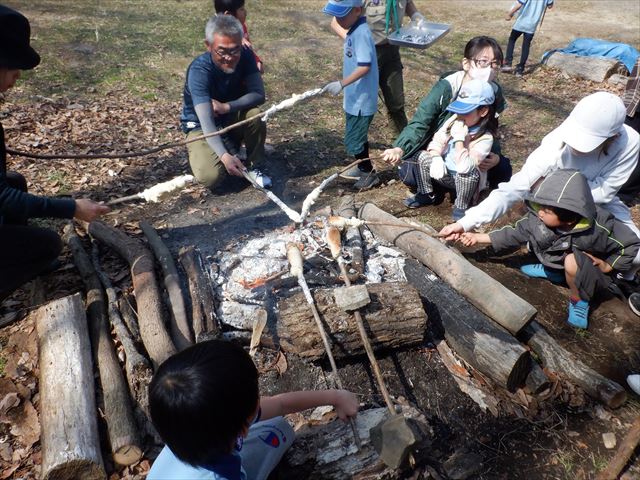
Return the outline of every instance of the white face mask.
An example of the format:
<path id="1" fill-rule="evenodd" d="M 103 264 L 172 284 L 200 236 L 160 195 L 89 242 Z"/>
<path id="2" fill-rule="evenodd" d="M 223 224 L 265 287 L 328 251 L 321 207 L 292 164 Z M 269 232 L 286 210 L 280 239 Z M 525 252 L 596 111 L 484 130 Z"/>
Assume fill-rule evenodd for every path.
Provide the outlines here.
<path id="1" fill-rule="evenodd" d="M 489 66 L 482 68 L 478 67 L 474 65 L 471 65 L 468 72 L 470 78 L 476 80 L 482 80 L 486 82 L 489 82 L 495 79 L 495 70 Z"/>

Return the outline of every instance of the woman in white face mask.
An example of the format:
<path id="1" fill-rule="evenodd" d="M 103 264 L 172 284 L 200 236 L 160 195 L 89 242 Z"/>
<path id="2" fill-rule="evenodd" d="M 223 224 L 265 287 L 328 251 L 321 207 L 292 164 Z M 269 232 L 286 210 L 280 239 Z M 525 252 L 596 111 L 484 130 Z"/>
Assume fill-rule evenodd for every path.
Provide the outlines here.
<path id="1" fill-rule="evenodd" d="M 497 41 L 490 37 L 481 36 L 471 39 L 465 46 L 462 70 L 443 75 L 422 100 L 409 124 L 403 130 L 390 149 L 384 150 L 383 159 L 393 164 L 400 163 L 399 174 L 402 181 L 412 189 L 416 189 L 419 181 L 419 171 L 417 159 L 422 151 L 424 151 L 436 132 L 453 115 L 446 108 L 457 99 L 463 85 L 472 80 L 483 80 L 491 83 L 495 93 L 495 105 L 497 114 L 501 113 L 506 106 L 500 86 L 494 81 L 503 61 L 503 53 Z M 478 166 L 481 171 L 486 172 L 490 188 L 496 188 L 498 183 L 508 181 L 512 171 L 509 159 L 501 155 L 500 145 L 496 137 L 491 152 Z M 428 204 L 436 204 L 442 201 L 444 191 L 440 190 L 435 195 L 435 201 Z"/>

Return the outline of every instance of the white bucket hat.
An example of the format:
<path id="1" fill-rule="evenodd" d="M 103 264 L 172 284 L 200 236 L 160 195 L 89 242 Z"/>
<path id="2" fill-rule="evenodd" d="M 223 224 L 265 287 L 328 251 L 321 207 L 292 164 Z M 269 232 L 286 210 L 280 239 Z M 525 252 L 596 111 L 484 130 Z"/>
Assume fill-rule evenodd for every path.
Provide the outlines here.
<path id="1" fill-rule="evenodd" d="M 560 126 L 562 140 L 568 145 L 579 152 L 591 152 L 609 138 L 617 134 L 622 130 L 626 115 L 626 111 L 622 100 L 616 95 L 602 91 L 586 96 L 578 102 L 568 117 Z"/>

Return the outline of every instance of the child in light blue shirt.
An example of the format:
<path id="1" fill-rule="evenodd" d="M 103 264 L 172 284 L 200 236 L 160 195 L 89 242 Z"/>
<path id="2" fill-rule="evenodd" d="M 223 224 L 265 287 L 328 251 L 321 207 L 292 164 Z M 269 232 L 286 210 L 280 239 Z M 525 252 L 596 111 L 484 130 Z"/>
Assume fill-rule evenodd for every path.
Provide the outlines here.
<path id="1" fill-rule="evenodd" d="M 343 79 L 326 84 L 323 91 L 337 95 L 344 89 L 344 107 L 346 118 L 346 123 L 344 140 L 347 153 L 358 159 L 365 159 L 369 157 L 368 142 L 368 130 L 377 108 L 378 71 L 377 58 L 374 40 L 363 13 L 362 0 L 330 0 L 323 10 L 326 14 L 334 16 L 339 26 L 347 31 L 343 51 Z M 371 188 L 380 182 L 371 162 L 367 160 L 340 175 L 341 177 L 357 181 L 353 187 L 359 190 Z"/>
<path id="2" fill-rule="evenodd" d="M 535 32 L 542 19 L 547 8 L 551 9 L 553 6 L 553 0 L 518 0 L 507 14 L 506 20 L 510 21 L 516 12 L 520 12 L 514 25 L 509 38 L 503 71 L 511 71 L 515 42 L 523 34 L 523 42 L 520 61 L 516 67 L 515 74 L 521 76 L 524 72 L 524 68 L 529 55 L 530 46 Z"/>

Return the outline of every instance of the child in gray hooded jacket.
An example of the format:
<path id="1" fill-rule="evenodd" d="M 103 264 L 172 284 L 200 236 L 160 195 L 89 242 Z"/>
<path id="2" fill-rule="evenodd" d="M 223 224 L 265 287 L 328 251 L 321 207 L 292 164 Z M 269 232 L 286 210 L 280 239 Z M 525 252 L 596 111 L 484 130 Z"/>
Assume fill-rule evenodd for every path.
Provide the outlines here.
<path id="1" fill-rule="evenodd" d="M 521 266 L 521 271 L 530 277 L 545 278 L 555 283 L 566 281 L 571 293 L 568 322 L 577 328 L 588 328 L 589 302 L 596 290 L 607 287 L 611 280 L 607 274 L 613 271 L 625 271 L 629 269 L 640 246 L 640 239 L 624 224 L 607 211 L 595 205 L 586 179 L 578 170 L 556 170 L 541 181 L 525 199 L 530 212 L 514 224 L 486 234 L 476 233 L 464 233 L 460 240 L 464 245 L 489 244 L 497 251 L 527 244 L 541 263 Z"/>

